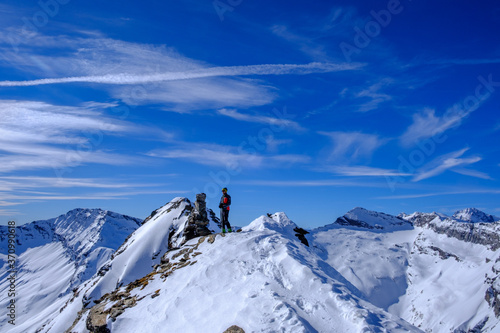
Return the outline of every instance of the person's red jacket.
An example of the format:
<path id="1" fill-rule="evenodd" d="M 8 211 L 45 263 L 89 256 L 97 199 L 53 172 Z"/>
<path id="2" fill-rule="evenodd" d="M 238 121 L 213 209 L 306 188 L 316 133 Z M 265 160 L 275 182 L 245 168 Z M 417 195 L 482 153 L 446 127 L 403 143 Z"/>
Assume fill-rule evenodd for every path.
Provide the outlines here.
<path id="1" fill-rule="evenodd" d="M 226 210 L 230 210 L 231 200 L 231 196 L 226 193 L 224 193 L 221 198 L 220 205 L 218 206 L 222 209 Z"/>

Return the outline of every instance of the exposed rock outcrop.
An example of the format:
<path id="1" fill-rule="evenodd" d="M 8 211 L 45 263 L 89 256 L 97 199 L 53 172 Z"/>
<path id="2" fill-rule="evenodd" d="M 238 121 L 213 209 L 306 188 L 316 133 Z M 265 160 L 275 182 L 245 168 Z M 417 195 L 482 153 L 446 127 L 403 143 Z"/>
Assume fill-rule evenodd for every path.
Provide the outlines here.
<path id="1" fill-rule="evenodd" d="M 485 294 L 485 299 L 494 311 L 496 317 L 499 318 L 500 316 L 500 258 L 498 258 L 492 268 L 492 276 L 488 276 L 486 279 L 486 283 L 490 285 Z"/>
<path id="2" fill-rule="evenodd" d="M 309 246 L 309 243 L 305 236 L 307 234 L 309 234 L 309 232 L 302 228 L 297 227 L 293 229 L 296 233 L 295 235 L 304 245 Z"/>
<path id="3" fill-rule="evenodd" d="M 224 333 L 245 333 L 245 332 L 241 327 L 234 325 L 233 325 L 223 332 Z"/>

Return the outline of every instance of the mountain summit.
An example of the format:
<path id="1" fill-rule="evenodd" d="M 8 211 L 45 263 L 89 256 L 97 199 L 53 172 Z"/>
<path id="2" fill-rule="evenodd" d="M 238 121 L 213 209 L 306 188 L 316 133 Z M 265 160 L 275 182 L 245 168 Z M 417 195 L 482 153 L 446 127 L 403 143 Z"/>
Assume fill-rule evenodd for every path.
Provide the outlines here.
<path id="1" fill-rule="evenodd" d="M 368 210 L 360 207 L 356 207 L 335 221 L 334 224 L 345 226 L 349 226 L 377 230 L 392 231 L 397 230 L 410 229 L 412 228 L 411 223 L 401 218 L 387 214 Z"/>
<path id="2" fill-rule="evenodd" d="M 452 215 L 452 218 L 461 221 L 473 223 L 477 223 L 481 222 L 488 223 L 494 222 L 500 220 L 500 218 L 485 213 L 475 208 L 468 208 L 466 209 L 460 210 L 456 212 Z"/>

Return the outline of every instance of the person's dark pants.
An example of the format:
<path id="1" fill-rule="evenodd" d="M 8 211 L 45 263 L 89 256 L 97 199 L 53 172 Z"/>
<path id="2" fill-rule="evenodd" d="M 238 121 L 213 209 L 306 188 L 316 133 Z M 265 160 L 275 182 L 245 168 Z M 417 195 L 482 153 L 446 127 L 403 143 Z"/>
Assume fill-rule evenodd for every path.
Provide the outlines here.
<path id="1" fill-rule="evenodd" d="M 229 210 L 225 209 L 221 209 L 221 217 L 222 229 L 225 229 L 227 225 L 227 229 L 231 229 L 231 226 L 228 220 Z"/>

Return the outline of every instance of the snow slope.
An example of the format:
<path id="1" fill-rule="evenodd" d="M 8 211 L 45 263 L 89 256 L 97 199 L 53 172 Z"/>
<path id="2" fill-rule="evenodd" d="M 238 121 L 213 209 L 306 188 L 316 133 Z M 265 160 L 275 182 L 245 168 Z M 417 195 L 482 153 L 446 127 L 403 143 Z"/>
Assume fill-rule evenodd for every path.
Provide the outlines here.
<path id="1" fill-rule="evenodd" d="M 92 291 L 86 292 L 86 301 L 90 301 L 94 299 L 98 299 L 104 294 L 115 289 L 118 286 L 124 285 L 144 276 L 151 271 L 154 265 L 159 263 L 162 255 L 168 250 L 180 246 L 184 241 L 183 232 L 193 207 L 188 199 L 177 197 L 154 212 L 145 220 L 143 225 L 133 233 L 120 247 L 113 256 L 105 265 L 101 273 L 92 284 Z M 212 221 L 208 228 L 217 229 L 217 225 Z"/>
<path id="2" fill-rule="evenodd" d="M 405 294 L 407 287 L 407 268 L 409 255 L 412 247 L 412 243 L 418 232 L 414 230 L 389 232 L 384 233 L 364 230 L 354 230 L 350 228 L 337 227 L 316 230 L 312 232 L 312 242 L 318 254 L 330 265 L 337 270 L 351 283 L 372 303 L 386 310 L 393 304 L 397 302 L 400 297 Z"/>
<path id="3" fill-rule="evenodd" d="M 6 278 L 8 271 L 6 261 L 6 253 L 0 254 L 0 328 L 2 332 L 11 329 L 18 332 L 26 332 L 40 326 L 45 318 L 56 313 L 74 288 L 78 287 L 81 283 L 91 277 L 104 262 L 110 258 L 112 254 L 129 234 L 139 226 L 141 220 L 107 211 L 96 209 L 76 209 L 56 218 L 44 221 L 36 221 L 16 228 L 16 241 L 17 267 L 18 271 L 16 281 L 16 326 L 14 327 L 7 323 L 7 309 L 9 282 Z M 7 250 L 7 227 L 0 227 L 0 234 L 1 250 Z"/>

